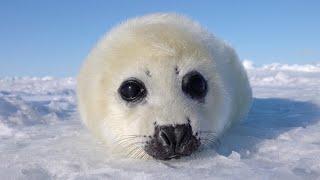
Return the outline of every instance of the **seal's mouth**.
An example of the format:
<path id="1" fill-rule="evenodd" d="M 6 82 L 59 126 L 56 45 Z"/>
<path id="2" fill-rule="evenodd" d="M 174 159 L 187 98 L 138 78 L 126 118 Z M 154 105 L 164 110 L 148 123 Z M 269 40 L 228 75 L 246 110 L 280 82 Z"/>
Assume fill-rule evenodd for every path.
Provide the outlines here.
<path id="1" fill-rule="evenodd" d="M 163 160 L 178 159 L 184 156 L 190 156 L 193 152 L 197 150 L 200 145 L 200 139 L 196 137 L 193 133 L 191 125 L 188 122 L 188 124 L 160 126 L 156 125 L 153 137 L 148 141 L 146 143 L 144 149 L 146 153 L 156 159 Z"/>

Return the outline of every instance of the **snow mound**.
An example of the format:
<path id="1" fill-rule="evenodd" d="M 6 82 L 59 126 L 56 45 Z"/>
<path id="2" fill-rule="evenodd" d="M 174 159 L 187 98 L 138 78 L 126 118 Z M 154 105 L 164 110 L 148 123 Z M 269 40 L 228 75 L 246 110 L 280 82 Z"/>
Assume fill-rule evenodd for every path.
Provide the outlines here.
<path id="1" fill-rule="evenodd" d="M 55 121 L 63 121 L 67 119 L 75 110 L 75 105 L 74 98 L 67 96 L 63 93 L 55 94 L 49 93 L 45 95 L 32 95 L 19 92 L 20 93 L 13 93 L 5 91 L 0 91 L 0 121 L 11 126 L 25 126 L 41 124 L 46 124 L 51 123 Z M 71 94 L 74 95 L 74 91 L 73 90 Z"/>
<path id="2" fill-rule="evenodd" d="M 264 65 L 261 67 L 255 67 L 253 62 L 249 60 L 245 60 L 244 59 L 243 64 L 246 69 L 258 69 L 263 70 L 280 71 L 284 71 L 303 72 L 312 72 L 316 73 L 320 72 L 320 63 L 309 64 L 305 64 L 301 65 L 295 64 L 292 65 L 286 64 L 275 63 Z"/>
<path id="3" fill-rule="evenodd" d="M 25 77 L 21 78 L 13 77 L 0 78 L 0 179 L 182 179 L 290 179 L 320 179 L 320 173 L 320 70 L 320 64 L 297 65 L 273 64 L 256 67 L 251 61 L 244 61 L 243 63 L 248 72 L 254 95 L 253 105 L 247 119 L 230 130 L 225 136 L 220 139 L 220 145 L 212 149 L 208 148 L 190 157 L 165 162 L 152 160 L 146 161 L 127 159 L 116 159 L 106 154 L 104 145 L 94 139 L 81 123 L 76 109 L 75 84 L 75 78 L 31 77 Z"/>

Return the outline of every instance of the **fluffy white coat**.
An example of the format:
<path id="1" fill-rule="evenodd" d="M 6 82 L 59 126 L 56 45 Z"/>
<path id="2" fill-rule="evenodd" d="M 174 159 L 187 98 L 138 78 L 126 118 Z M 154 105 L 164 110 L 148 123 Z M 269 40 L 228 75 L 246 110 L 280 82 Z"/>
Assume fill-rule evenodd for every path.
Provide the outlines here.
<path id="1" fill-rule="evenodd" d="M 208 32 L 197 23 L 183 16 L 175 14 L 153 14 L 131 19 L 115 27 L 103 37 L 87 58 L 78 77 L 78 98 L 79 110 L 83 121 L 91 131 L 109 145 L 110 149 L 120 152 L 129 153 L 128 141 L 123 141 L 125 137 L 136 136 L 148 136 L 154 134 L 154 121 L 161 125 L 186 123 L 186 117 L 190 117 L 192 129 L 196 132 L 203 132 L 207 131 L 214 132 L 217 138 L 232 124 L 244 118 L 250 107 L 252 99 L 251 90 L 246 73 L 235 52 L 231 47 Z M 181 89 L 181 81 L 183 76 L 193 70 L 200 72 L 208 82 L 208 92 L 203 103 L 196 102 L 184 94 Z M 131 106 L 122 100 L 118 93 L 118 89 L 122 82 L 130 77 L 134 77 L 143 81 L 148 91 L 148 94 L 143 104 Z M 174 71 L 178 67 L 179 75 Z M 146 74 L 147 70 L 151 78 Z"/>

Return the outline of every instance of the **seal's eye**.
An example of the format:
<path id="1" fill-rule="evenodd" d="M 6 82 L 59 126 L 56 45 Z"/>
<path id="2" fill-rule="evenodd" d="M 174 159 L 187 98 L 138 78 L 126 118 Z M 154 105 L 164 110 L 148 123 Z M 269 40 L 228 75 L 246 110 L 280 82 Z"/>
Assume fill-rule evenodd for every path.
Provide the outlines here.
<path id="1" fill-rule="evenodd" d="M 123 82 L 118 90 L 118 91 L 121 96 L 123 100 L 130 102 L 135 102 L 141 100 L 146 96 L 147 92 L 144 83 L 137 79 L 131 79 Z"/>
<path id="2" fill-rule="evenodd" d="M 200 73 L 196 71 L 191 71 L 184 76 L 182 80 L 182 88 L 183 92 L 190 96 L 193 99 L 200 99 L 204 98 L 207 92 L 207 83 L 203 76 Z"/>

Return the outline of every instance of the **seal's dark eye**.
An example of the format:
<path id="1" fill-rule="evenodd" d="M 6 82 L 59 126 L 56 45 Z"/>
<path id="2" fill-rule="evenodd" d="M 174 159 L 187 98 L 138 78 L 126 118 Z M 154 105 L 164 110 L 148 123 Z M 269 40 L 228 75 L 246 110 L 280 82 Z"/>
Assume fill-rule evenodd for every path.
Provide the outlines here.
<path id="1" fill-rule="evenodd" d="M 131 79 L 123 82 L 118 90 L 118 91 L 121 96 L 123 100 L 130 102 L 135 102 L 139 100 L 142 100 L 145 96 L 146 98 L 147 91 L 145 87 L 144 83 L 137 79 Z"/>
<path id="2" fill-rule="evenodd" d="M 182 82 L 182 88 L 183 92 L 190 96 L 193 99 L 200 99 L 204 98 L 207 92 L 207 83 L 203 76 L 198 72 L 197 71 L 193 71 L 188 73 L 183 77 Z"/>

